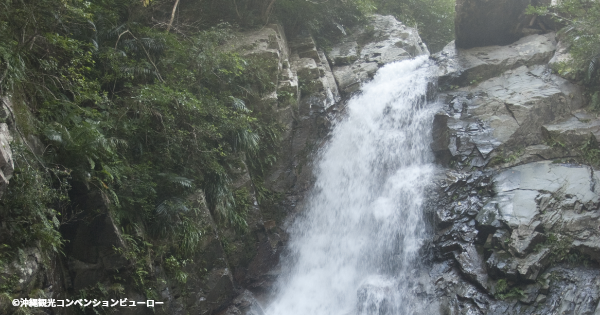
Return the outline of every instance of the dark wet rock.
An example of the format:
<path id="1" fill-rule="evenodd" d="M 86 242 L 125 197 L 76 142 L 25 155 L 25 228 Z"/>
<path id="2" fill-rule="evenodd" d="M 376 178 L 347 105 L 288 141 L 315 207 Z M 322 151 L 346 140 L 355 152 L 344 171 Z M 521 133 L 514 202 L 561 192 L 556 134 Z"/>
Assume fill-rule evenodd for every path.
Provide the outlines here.
<path id="1" fill-rule="evenodd" d="M 482 248 L 478 249 L 478 248 L 472 245 L 467 245 L 462 248 L 462 252 L 454 255 L 457 261 L 463 274 L 470 280 L 475 282 L 480 286 L 487 289 L 489 287 L 488 280 L 488 275 L 483 257 Z"/>
<path id="2" fill-rule="evenodd" d="M 477 222 L 478 229 L 482 231 L 493 231 L 503 227 L 502 223 L 499 219 L 498 203 L 491 202 L 485 205 L 484 205 L 482 209 L 475 218 Z"/>
<path id="3" fill-rule="evenodd" d="M 432 132 L 433 140 L 431 144 L 431 148 L 439 164 L 447 166 L 449 163 L 452 155 L 449 149 L 450 140 L 450 136 L 449 129 L 447 123 L 449 117 L 446 113 L 442 112 L 438 113 L 434 116 L 433 127 Z"/>
<path id="4" fill-rule="evenodd" d="M 228 308 L 217 314 L 220 315 L 265 315 L 262 307 L 251 292 L 245 289 L 241 294 L 236 297 Z"/>
<path id="5" fill-rule="evenodd" d="M 439 164 L 451 168 L 439 183 L 434 211 L 435 235 L 432 241 L 432 254 L 444 271 L 432 275 L 436 285 L 442 314 L 599 314 L 598 271 L 596 262 L 600 261 L 600 205 L 597 170 L 589 166 L 574 163 L 573 157 L 581 154 L 580 148 L 599 149 L 600 124 L 597 115 L 583 108 L 582 88 L 551 72 L 548 62 L 554 63 L 571 58 L 563 44 L 557 43 L 553 33 L 544 34 L 512 24 L 514 37 L 504 37 L 506 46 L 467 47 L 478 46 L 476 32 L 487 33 L 485 29 L 463 29 L 457 35 L 457 44 L 451 43 L 441 52 L 431 57 L 440 65 L 440 88 L 443 92 L 438 98 L 445 108 L 434 117 L 432 149 Z M 482 1 L 463 0 L 457 3 L 457 31 L 471 18 L 471 26 L 482 16 L 464 16 L 468 10 L 501 4 Z M 510 16 L 521 21 L 522 8 Z M 570 261 L 573 266 L 565 267 L 565 261 Z M 519 39 L 523 33 L 535 33 Z M 506 35 L 507 29 L 496 28 Z M 582 267 L 583 261 L 593 267 Z M 567 160 L 570 164 L 555 163 Z M 469 222 L 475 222 L 473 231 Z"/>
<path id="6" fill-rule="evenodd" d="M 495 1 L 475 0 L 458 0 L 456 4 L 455 29 L 456 42 L 458 47 L 465 48 L 477 47 L 495 45 L 506 45 L 516 40 L 521 36 L 525 21 L 524 11 L 527 6 L 531 4 L 531 0 L 499 0 Z"/>

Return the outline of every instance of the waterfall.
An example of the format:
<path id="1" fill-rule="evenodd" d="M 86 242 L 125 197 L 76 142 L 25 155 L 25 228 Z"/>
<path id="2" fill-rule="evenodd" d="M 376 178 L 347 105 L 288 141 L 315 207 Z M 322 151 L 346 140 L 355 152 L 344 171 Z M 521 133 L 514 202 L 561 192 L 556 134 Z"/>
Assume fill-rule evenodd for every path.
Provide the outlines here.
<path id="1" fill-rule="evenodd" d="M 424 201 L 424 190 L 431 179 L 433 171 L 432 158 L 429 147 L 434 109 L 426 103 L 427 86 L 433 75 L 433 67 L 425 56 L 390 64 L 381 68 L 372 81 L 362 86 L 362 93 L 349 101 L 346 117 L 335 126 L 329 143 L 319 153 L 315 168 L 316 182 L 304 212 L 290 226 L 289 256 L 283 258 L 283 273 L 278 282 L 274 300 L 264 311 L 270 315 L 418 314 L 418 309 L 411 298 L 410 290 L 405 279 L 412 269 L 424 235 L 424 224 L 422 220 L 422 205 Z"/>

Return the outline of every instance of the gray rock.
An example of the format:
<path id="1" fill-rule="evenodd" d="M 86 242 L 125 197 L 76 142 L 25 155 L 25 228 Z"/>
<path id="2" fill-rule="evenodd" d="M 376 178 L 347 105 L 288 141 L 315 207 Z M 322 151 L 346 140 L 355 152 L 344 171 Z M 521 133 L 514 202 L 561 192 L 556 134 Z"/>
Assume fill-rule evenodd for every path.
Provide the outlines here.
<path id="1" fill-rule="evenodd" d="M 417 31 L 402 24 L 391 16 L 374 15 L 369 23 L 369 29 L 362 27 L 353 30 L 352 34 L 334 46 L 327 56 L 332 66 L 333 73 L 341 93 L 347 95 L 358 90 L 361 83 L 371 79 L 379 67 L 391 62 L 403 60 L 420 55 L 429 55 L 429 51 L 418 35 Z"/>
<path id="2" fill-rule="evenodd" d="M 296 70 L 299 80 L 309 81 L 317 79 L 321 77 L 321 74 L 314 59 L 310 58 L 300 58 L 293 61 L 292 67 Z"/>
<path id="3" fill-rule="evenodd" d="M 350 64 L 358 59 L 358 44 L 354 41 L 349 42 L 344 42 L 337 45 L 333 48 L 331 50 L 328 54 L 330 61 L 333 66 L 338 66 Z"/>
<path id="4" fill-rule="evenodd" d="M 505 251 L 500 251 L 494 250 L 486 262 L 486 265 L 491 275 L 499 278 L 502 277 L 506 277 L 512 280 L 516 280 L 518 273 L 517 274 L 518 263 L 514 259 L 511 254 Z"/>
<path id="5" fill-rule="evenodd" d="M 488 289 L 489 287 L 487 270 L 483 259 L 483 255 L 475 246 L 471 245 L 463 246 L 463 250 L 461 253 L 455 254 L 455 258 L 459 265 L 461 270 L 466 277 L 479 285 L 483 288 Z"/>
<path id="6" fill-rule="evenodd" d="M 565 155 L 555 150 L 534 147 L 525 153 L 521 148 L 545 144 L 545 140 L 541 130 L 542 125 L 570 116 L 570 112 L 579 109 L 582 105 L 580 94 L 580 88 L 561 78 L 548 73 L 543 66 L 522 67 L 507 71 L 500 75 L 473 86 L 459 89 L 445 95 L 449 117 L 446 122 L 450 137 L 448 148 L 453 156 L 463 161 L 469 159 L 471 166 L 480 167 L 490 161 L 501 161 L 496 164 L 532 161 L 540 160 L 539 153 L 549 156 Z M 508 158 L 503 152 L 513 153 L 516 158 Z M 443 126 L 438 126 L 438 130 L 444 130 Z M 518 155 L 514 151 L 521 151 Z M 443 152 L 438 147 L 437 151 Z"/>
<path id="7" fill-rule="evenodd" d="M 13 285 L 9 288 L 16 293 L 21 293 L 26 295 L 33 290 L 41 288 L 44 276 L 43 272 L 44 268 L 41 251 L 35 247 L 30 247 L 19 251 L 19 256 L 12 259 L 12 261 L 6 261 L 0 269 L 0 285 L 4 286 Z"/>
<path id="8" fill-rule="evenodd" d="M 507 231 L 502 229 L 498 229 L 492 236 L 492 247 L 494 248 L 498 248 L 508 250 L 508 244 L 510 240 L 510 236 L 511 234 Z"/>
<path id="9" fill-rule="evenodd" d="M 523 290 L 523 292 L 524 296 L 519 299 L 519 301 L 525 304 L 533 304 L 537 299 L 539 295 L 540 287 L 540 285 L 536 283 L 537 284 L 531 284 L 526 286 Z"/>
<path id="10" fill-rule="evenodd" d="M 372 78 L 376 71 L 378 70 L 379 66 L 376 62 L 355 62 L 354 64 L 333 68 L 333 73 L 339 88 L 342 92 L 348 94 L 356 91 L 360 88 L 360 84 Z"/>
<path id="11" fill-rule="evenodd" d="M 438 162 L 443 165 L 448 165 L 452 154 L 449 149 L 450 141 L 450 135 L 448 125 L 448 120 L 449 116 L 445 112 L 441 112 L 435 114 L 433 123 L 432 134 L 433 140 L 430 146 Z"/>
<path id="12" fill-rule="evenodd" d="M 503 227 L 503 225 L 499 219 L 499 208 L 498 203 L 494 202 L 490 202 L 485 205 L 475 218 L 477 222 L 477 226 L 479 230 L 486 231 L 493 231 Z"/>
<path id="13" fill-rule="evenodd" d="M 490 46 L 465 49 L 457 49 L 454 41 L 450 43 L 440 52 L 431 57 L 437 61 L 439 68 L 440 86 L 447 87 L 451 85 L 465 86 L 477 82 L 481 82 L 504 72 L 510 70 L 523 66 L 529 66 L 547 63 L 552 56 L 556 48 L 556 42 L 554 32 L 542 35 L 532 35 L 524 37 L 509 45 L 505 46 Z"/>
<path id="14" fill-rule="evenodd" d="M 596 143 L 600 138 L 600 121 L 596 115 L 593 115 L 581 110 L 580 111 L 574 112 L 572 116 L 555 123 L 542 126 L 542 136 L 548 141 L 560 142 L 569 146 L 579 147 L 590 139 L 590 135 L 594 137 Z"/>
<path id="15" fill-rule="evenodd" d="M 541 271 L 548 266 L 550 255 L 550 248 L 542 248 L 539 252 L 533 253 L 524 258 L 515 257 L 511 254 L 505 251 L 498 251 L 494 250 L 486 262 L 486 265 L 490 271 L 491 274 L 497 277 L 506 277 L 513 281 L 520 280 L 528 280 L 532 281 L 536 280 Z"/>
<path id="16" fill-rule="evenodd" d="M 538 253 L 533 253 L 522 259 L 516 259 L 518 266 L 517 271 L 524 279 L 533 281 L 536 280 L 541 271 L 549 265 L 550 261 L 550 254 L 551 250 L 548 248 L 542 248 Z"/>
<path id="17" fill-rule="evenodd" d="M 12 156 L 12 151 L 9 144 L 12 140 L 12 137 L 9 131 L 6 123 L 0 123 L 0 198 L 1 198 L 11 178 L 14 171 L 14 162 Z"/>
<path id="18" fill-rule="evenodd" d="M 433 240 L 436 259 L 453 261 L 457 266 L 435 277 L 443 314 L 458 314 L 466 312 L 488 314 L 599 314 L 600 284 L 597 268 L 572 267 L 547 269 L 551 263 L 556 264 L 568 253 L 580 253 L 600 262 L 600 189 L 600 175 L 589 166 L 552 163 L 549 159 L 564 159 L 579 154 L 583 143 L 597 150 L 600 131 L 598 116 L 583 110 L 582 88 L 554 74 L 546 65 L 552 57 L 552 64 L 570 58 L 561 43 L 557 46 L 554 34 L 538 35 L 539 31 L 513 24 L 512 34 L 532 33 L 509 45 L 461 49 L 478 41 L 476 32 L 485 33 L 486 29 L 461 30 L 462 34 L 457 34 L 458 45 L 451 43 L 441 52 L 432 57 L 440 66 L 440 87 L 447 91 L 438 98 L 445 104 L 444 110 L 434 117 L 431 148 L 440 164 L 451 165 L 458 170 L 452 181 L 449 175 L 440 185 L 442 202 L 435 203 L 436 234 Z M 457 31 L 462 19 L 476 21 L 483 16 L 465 16 L 466 9 L 494 8 L 502 3 L 476 0 L 459 0 L 457 4 Z M 512 293 L 503 301 L 493 299 L 499 279 L 506 280 L 509 287 L 504 293 Z M 475 182 L 475 170 L 490 174 L 493 179 L 491 184 Z M 463 209 L 468 196 L 477 200 L 472 209 Z M 485 296 L 464 293 L 478 290 L 491 293 Z M 469 223 L 474 217 L 477 231 L 471 231 Z M 522 291 L 521 297 L 510 297 Z M 478 254 L 475 248 L 484 248 Z M 534 26 L 536 20 L 528 20 Z"/>
<path id="19" fill-rule="evenodd" d="M 546 240 L 546 236 L 543 234 L 533 230 L 535 228 L 531 225 L 527 226 L 522 225 L 512 231 L 509 248 L 511 252 L 515 255 L 519 257 L 523 257 L 531 252 L 536 245 L 541 243 Z"/>
<path id="20" fill-rule="evenodd" d="M 316 48 L 316 45 L 312 37 L 302 34 L 290 41 L 289 46 L 291 50 L 298 54 L 299 58 L 310 58 L 314 60 L 319 63 L 323 62 L 323 60 L 320 60 L 320 57 Z"/>
<path id="21" fill-rule="evenodd" d="M 249 290 L 244 290 L 241 294 L 236 297 L 228 308 L 218 315 L 263 315 L 264 312 L 260 304 Z"/>

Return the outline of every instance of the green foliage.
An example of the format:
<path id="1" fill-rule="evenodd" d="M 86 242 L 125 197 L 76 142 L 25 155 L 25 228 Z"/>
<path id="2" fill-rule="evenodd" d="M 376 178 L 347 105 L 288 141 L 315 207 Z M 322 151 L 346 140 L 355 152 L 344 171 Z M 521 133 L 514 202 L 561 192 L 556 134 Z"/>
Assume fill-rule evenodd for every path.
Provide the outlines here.
<path id="1" fill-rule="evenodd" d="M 525 14 L 528 15 L 535 15 L 542 16 L 547 14 L 550 13 L 548 7 L 546 6 L 537 6 L 529 5 L 526 9 Z"/>
<path id="2" fill-rule="evenodd" d="M 173 256 L 169 256 L 171 257 L 166 258 L 164 264 L 166 270 L 180 283 L 185 284 L 188 279 L 188 274 L 181 269 L 187 265 L 192 260 L 178 260 Z"/>
<path id="3" fill-rule="evenodd" d="M 566 26 L 559 32 L 558 36 L 570 46 L 569 51 L 572 56 L 572 60 L 559 64 L 556 70 L 565 75 L 581 80 L 594 90 L 598 90 L 597 86 L 600 79 L 600 67 L 598 67 L 600 60 L 600 5 L 597 1 L 585 0 L 565 0 L 559 2 L 558 6 L 554 7 L 534 7 L 530 6 L 527 10 L 527 14 L 543 15 L 552 17 L 558 24 Z"/>
<path id="4" fill-rule="evenodd" d="M 501 294 L 506 293 L 509 289 L 509 287 L 506 279 L 501 279 L 497 281 L 495 291 L 497 292 L 494 294 Z"/>
<path id="5" fill-rule="evenodd" d="M 600 111 L 600 92 L 598 91 L 597 91 L 593 93 L 591 98 L 590 105 L 591 109 L 596 112 Z"/>
<path id="6" fill-rule="evenodd" d="M 439 51 L 454 38 L 454 10 L 455 0 L 335 0 L 319 2 L 292 0 L 278 0 L 276 4 L 275 15 L 284 24 L 287 31 L 294 34 L 307 29 L 316 39 L 321 46 L 328 47 L 332 41 L 347 33 L 352 26 L 364 23 L 371 13 L 389 14 L 393 15 L 406 25 L 417 27 L 421 36 L 432 52 Z"/>
<path id="7" fill-rule="evenodd" d="M 319 2 L 296 0 L 279 0 L 276 4 L 275 13 L 279 20 L 284 24 L 286 31 L 292 34 L 296 34 L 303 30 L 308 30 L 317 40 L 321 46 L 328 46 L 331 41 L 346 33 L 349 27 L 365 22 L 368 15 L 376 10 L 375 3 L 373 0 L 334 0 Z"/>
<path id="8" fill-rule="evenodd" d="M 41 141 L 43 154 L 34 155 L 28 147 L 12 143 L 17 170 L 0 202 L 0 218 L 11 235 L 0 248 L 0 259 L 4 263 L 14 259 L 19 249 L 39 243 L 50 252 L 60 252 L 64 240 L 57 229 L 79 212 L 108 212 L 122 232 L 126 247 L 115 249 L 131 262 L 130 276 L 149 299 L 156 294 L 150 271 L 155 261 L 161 261 L 176 269 L 171 256 L 182 266 L 197 252 L 208 225 L 203 220 L 205 210 L 187 198 L 199 189 L 205 193 L 208 207 L 219 225 L 244 230 L 248 211 L 252 205 L 248 189 L 235 190 L 231 186 L 232 179 L 243 162 L 260 177 L 274 161 L 282 128 L 271 111 L 250 106 L 275 88 L 274 66 L 257 57 L 245 57 L 224 50 L 222 45 L 235 36 L 230 23 L 216 23 L 209 10 L 227 8 L 214 16 L 245 25 L 267 22 L 274 8 L 272 0 L 224 1 L 207 1 L 202 21 L 193 25 L 176 24 L 169 34 L 164 31 L 164 22 L 158 21 L 174 4 L 169 1 L 110 0 L 74 1 L 49 0 L 25 1 L 0 0 L 0 96 L 11 98 L 14 110 L 14 118 L 23 138 L 36 135 Z M 102 196 L 93 209 L 81 209 L 69 202 L 69 197 L 90 198 L 95 195 Z M 184 273 L 173 271 L 178 282 L 185 283 Z"/>
<path id="9" fill-rule="evenodd" d="M 47 169 L 45 173 L 29 163 L 35 163 L 31 153 L 25 149 L 23 145 L 13 143 L 12 147 L 16 170 L 0 202 L 0 219 L 5 225 L 4 232 L 12 237 L 3 238 L 3 243 L 0 247 L 0 256 L 3 263 L 15 258 L 15 253 L 21 248 L 36 246 L 39 242 L 46 256 L 53 252 L 61 252 L 63 241 L 61 236 L 57 229 L 61 224 L 59 218 L 68 201 L 66 192 L 69 188 L 68 180 L 69 174 L 58 169 Z M 51 176 L 58 179 L 54 183 Z"/>
<path id="10" fill-rule="evenodd" d="M 455 0 L 375 0 L 376 5 L 379 13 L 386 14 L 392 14 L 400 21 L 408 26 L 416 26 L 421 37 L 432 53 L 439 51 L 447 44 L 454 39 L 454 32 Z"/>
<path id="11" fill-rule="evenodd" d="M 499 279 L 496 283 L 494 291 L 494 296 L 498 299 L 504 300 L 509 299 L 519 299 L 526 296 L 523 290 L 517 287 L 512 287 L 511 289 L 511 284 L 505 279 Z"/>
<path id="12" fill-rule="evenodd" d="M 600 149 L 597 141 L 594 135 L 590 134 L 587 141 L 586 140 L 580 148 L 581 155 L 584 160 L 591 165 L 596 166 L 600 165 Z"/>
<path id="13" fill-rule="evenodd" d="M 525 297 L 525 294 L 523 290 L 515 287 L 506 293 L 500 294 L 497 295 L 498 298 L 503 300 L 506 299 L 519 299 Z"/>
<path id="14" fill-rule="evenodd" d="M 591 260 L 589 256 L 572 249 L 572 244 L 573 240 L 571 238 L 556 234 L 550 233 L 547 239 L 543 245 L 541 244 L 536 250 L 540 250 L 538 248 L 545 247 L 550 247 L 551 251 L 550 254 L 550 258 L 551 264 L 565 263 L 572 266 L 583 265 L 587 266 L 587 265 L 591 264 Z"/>

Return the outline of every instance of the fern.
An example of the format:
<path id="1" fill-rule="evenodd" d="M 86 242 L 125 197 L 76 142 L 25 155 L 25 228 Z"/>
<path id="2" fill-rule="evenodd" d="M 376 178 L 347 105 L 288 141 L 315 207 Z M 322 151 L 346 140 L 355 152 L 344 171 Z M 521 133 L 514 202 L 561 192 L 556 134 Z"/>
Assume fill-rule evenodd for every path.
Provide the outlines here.
<path id="1" fill-rule="evenodd" d="M 170 183 L 172 183 L 180 186 L 183 188 L 193 188 L 193 180 L 174 174 L 170 173 L 159 173 L 156 175 L 158 175 L 164 178 Z"/>

